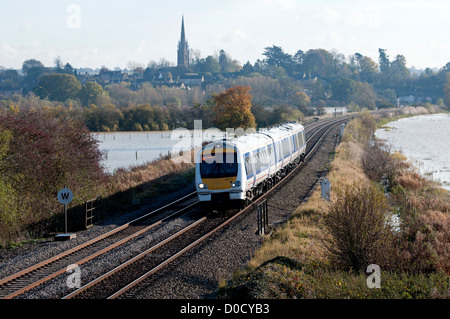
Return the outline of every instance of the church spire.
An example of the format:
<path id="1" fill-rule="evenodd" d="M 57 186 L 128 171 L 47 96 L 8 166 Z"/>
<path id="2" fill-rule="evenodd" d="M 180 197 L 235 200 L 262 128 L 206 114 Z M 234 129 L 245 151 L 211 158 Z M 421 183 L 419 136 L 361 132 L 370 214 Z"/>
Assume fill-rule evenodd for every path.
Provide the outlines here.
<path id="1" fill-rule="evenodd" d="M 184 14 L 182 17 L 181 36 L 180 40 L 178 44 L 178 60 L 177 65 L 180 66 L 184 66 L 188 68 L 189 66 L 189 50 L 185 35 L 184 18 Z"/>
<path id="2" fill-rule="evenodd" d="M 186 42 L 185 35 L 184 20 L 184 16 L 183 14 L 182 19 L 181 35 L 181 43 L 185 43 Z"/>

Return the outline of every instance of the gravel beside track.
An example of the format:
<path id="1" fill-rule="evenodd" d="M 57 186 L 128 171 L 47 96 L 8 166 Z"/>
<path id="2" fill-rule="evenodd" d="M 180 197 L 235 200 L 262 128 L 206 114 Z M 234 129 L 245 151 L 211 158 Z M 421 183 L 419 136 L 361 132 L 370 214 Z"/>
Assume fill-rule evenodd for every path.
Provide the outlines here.
<path id="1" fill-rule="evenodd" d="M 257 214 L 255 208 L 250 213 L 244 214 L 215 234 L 150 278 L 146 280 L 137 288 L 132 290 L 122 298 L 129 297 L 139 299 L 182 299 L 214 298 L 214 294 L 221 280 L 228 280 L 236 270 L 245 266 L 255 251 L 261 244 L 261 239 L 257 234 Z M 330 153 L 335 148 L 336 136 L 340 129 L 339 125 L 330 131 L 319 148 L 315 151 L 315 155 L 280 189 L 275 191 L 268 199 L 269 213 L 269 224 L 278 226 L 287 221 L 290 215 L 302 202 L 308 196 L 322 174 L 328 162 Z"/>

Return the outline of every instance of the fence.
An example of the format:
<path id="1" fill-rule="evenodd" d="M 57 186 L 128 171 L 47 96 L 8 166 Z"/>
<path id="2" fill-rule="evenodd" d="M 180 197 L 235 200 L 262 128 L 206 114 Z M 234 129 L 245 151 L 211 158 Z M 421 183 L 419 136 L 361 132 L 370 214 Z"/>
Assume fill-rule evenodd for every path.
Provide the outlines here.
<path id="1" fill-rule="evenodd" d="M 101 203 L 102 197 L 97 197 L 97 198 L 89 200 L 85 203 L 85 225 L 86 229 L 92 227 L 94 223 L 98 221 L 100 216 L 101 210 Z"/>

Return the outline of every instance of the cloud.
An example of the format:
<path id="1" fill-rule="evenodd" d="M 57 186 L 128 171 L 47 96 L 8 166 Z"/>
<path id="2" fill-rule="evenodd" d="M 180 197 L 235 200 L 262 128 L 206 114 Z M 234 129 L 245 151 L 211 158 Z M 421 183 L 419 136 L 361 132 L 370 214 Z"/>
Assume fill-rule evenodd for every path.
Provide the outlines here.
<path id="1" fill-rule="evenodd" d="M 363 9 L 352 10 L 347 13 L 345 17 L 345 21 L 348 25 L 356 27 L 366 27 L 371 29 L 380 28 L 381 24 L 381 11 L 379 7 L 375 6 L 370 6 Z"/>
<path id="2" fill-rule="evenodd" d="M 5 43 L 1 43 L 0 46 L 0 51 L 2 56 L 12 56 L 16 55 L 18 51 L 14 48 L 9 45 L 10 44 Z"/>
<path id="3" fill-rule="evenodd" d="M 295 5 L 293 0 L 264 0 L 263 4 L 266 6 L 271 7 L 277 7 L 281 9 L 282 10 L 289 10 L 293 9 Z"/>
<path id="4" fill-rule="evenodd" d="M 380 28 L 381 24 L 381 11 L 379 7 L 375 5 L 369 6 L 352 7 L 346 6 L 327 6 L 316 8 L 315 16 L 327 24 L 333 26 L 337 25 L 355 27 L 365 27 L 371 29 Z"/>
<path id="5" fill-rule="evenodd" d="M 235 29 L 228 32 L 222 36 L 222 41 L 229 43 L 232 42 L 236 42 L 247 39 L 248 37 L 246 33 L 239 29 Z"/>
<path id="6" fill-rule="evenodd" d="M 342 20 L 342 16 L 340 12 L 339 11 L 329 7 L 324 7 L 322 8 L 316 9 L 316 16 L 320 19 L 327 23 L 327 24 L 334 25 L 338 23 Z"/>
<path id="7" fill-rule="evenodd" d="M 9 44 L 4 42 L 3 42 L 1 43 L 0 44 L 0 65 L 8 68 L 13 67 L 11 66 L 17 67 L 21 66 L 22 61 L 18 61 L 17 58 L 20 55 L 20 51 Z"/>
<path id="8" fill-rule="evenodd" d="M 134 51 L 134 53 L 139 55 L 140 54 L 148 52 L 150 45 L 146 42 L 148 41 L 143 40 L 139 42 Z"/>

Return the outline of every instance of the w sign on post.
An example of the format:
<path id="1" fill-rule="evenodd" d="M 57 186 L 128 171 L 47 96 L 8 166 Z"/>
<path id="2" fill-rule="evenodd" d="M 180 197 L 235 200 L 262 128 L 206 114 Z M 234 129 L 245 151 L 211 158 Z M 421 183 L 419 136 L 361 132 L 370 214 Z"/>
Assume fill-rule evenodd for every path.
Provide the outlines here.
<path id="1" fill-rule="evenodd" d="M 55 238 L 57 240 L 64 240 L 71 239 L 76 237 L 76 234 L 68 234 L 67 231 L 67 206 L 73 199 L 73 194 L 71 190 L 66 188 L 62 188 L 58 193 L 57 196 L 58 201 L 62 204 L 64 205 L 65 223 L 65 234 L 56 235 Z"/>
<path id="2" fill-rule="evenodd" d="M 70 203 L 73 199 L 73 194 L 71 190 L 66 188 L 62 188 L 58 193 L 57 197 L 59 202 L 62 204 L 66 205 Z"/>

